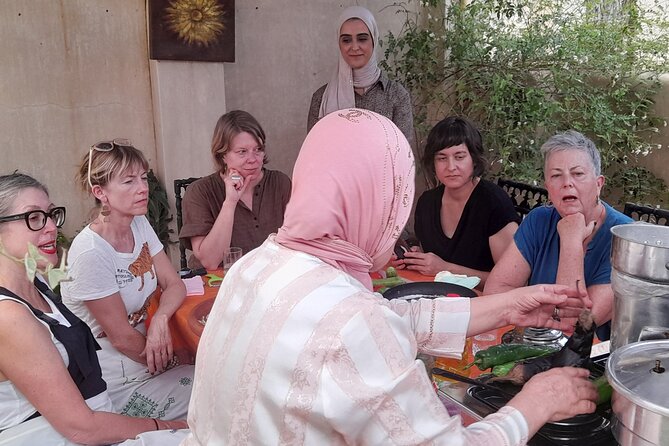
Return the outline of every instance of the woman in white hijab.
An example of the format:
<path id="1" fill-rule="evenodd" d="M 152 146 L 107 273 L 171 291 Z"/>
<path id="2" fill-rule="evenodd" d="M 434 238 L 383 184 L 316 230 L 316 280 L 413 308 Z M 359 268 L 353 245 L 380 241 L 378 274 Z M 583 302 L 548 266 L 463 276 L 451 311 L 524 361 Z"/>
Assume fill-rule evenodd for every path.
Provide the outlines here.
<path id="1" fill-rule="evenodd" d="M 413 117 L 410 96 L 406 89 L 399 83 L 388 79 L 387 74 L 380 69 L 377 62 L 377 47 L 379 39 L 379 33 L 375 19 L 370 11 L 360 6 L 350 6 L 343 11 L 337 23 L 337 34 L 339 49 L 338 63 L 329 83 L 321 87 L 313 94 L 308 119 L 307 128 L 308 132 L 320 118 L 332 112 L 353 107 L 371 110 L 388 118 L 402 131 L 413 147 L 414 139 Z"/>

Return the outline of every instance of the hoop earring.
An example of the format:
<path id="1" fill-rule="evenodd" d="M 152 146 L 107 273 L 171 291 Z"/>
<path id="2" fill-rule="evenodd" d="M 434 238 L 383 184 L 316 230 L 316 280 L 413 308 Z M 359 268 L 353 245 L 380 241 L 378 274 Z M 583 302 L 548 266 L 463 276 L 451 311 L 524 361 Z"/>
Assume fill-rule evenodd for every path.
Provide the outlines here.
<path id="1" fill-rule="evenodd" d="M 105 202 L 102 206 L 100 213 L 103 217 L 103 222 L 108 222 L 111 220 L 108 218 L 111 213 L 111 209 L 109 205 L 106 203 Z"/>

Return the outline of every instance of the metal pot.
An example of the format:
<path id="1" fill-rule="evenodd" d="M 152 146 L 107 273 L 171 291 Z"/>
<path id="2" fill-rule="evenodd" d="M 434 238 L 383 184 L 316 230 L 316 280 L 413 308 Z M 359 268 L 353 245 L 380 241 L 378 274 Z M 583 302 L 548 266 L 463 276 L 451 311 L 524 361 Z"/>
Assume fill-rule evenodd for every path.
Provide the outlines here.
<path id="1" fill-rule="evenodd" d="M 613 389 L 612 402 L 613 417 L 612 422 L 613 435 L 620 445 L 643 446 L 669 445 L 669 339 L 631 343 L 619 348 L 610 355 L 607 366 L 607 378 Z"/>
<path id="2" fill-rule="evenodd" d="M 630 224 L 614 226 L 611 230 L 613 236 L 611 261 L 613 268 L 638 278 L 669 283 L 669 227 L 643 223 Z"/>
<path id="3" fill-rule="evenodd" d="M 654 336 L 658 333 L 669 332 L 669 227 L 640 223 L 616 226 L 611 229 L 613 236 L 611 258 L 612 269 L 611 280 L 614 296 L 611 342 L 612 351 L 628 343 L 638 341 L 644 333 L 651 332 Z"/>

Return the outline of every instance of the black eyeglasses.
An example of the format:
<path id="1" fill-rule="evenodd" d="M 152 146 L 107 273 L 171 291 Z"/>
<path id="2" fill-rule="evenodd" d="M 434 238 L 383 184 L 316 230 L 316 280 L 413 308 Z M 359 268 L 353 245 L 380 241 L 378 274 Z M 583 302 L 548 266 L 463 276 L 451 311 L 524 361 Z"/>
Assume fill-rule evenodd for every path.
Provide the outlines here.
<path id="1" fill-rule="evenodd" d="M 102 141 L 92 145 L 89 151 L 88 168 L 88 182 L 91 188 L 93 187 L 91 176 L 92 159 L 93 151 L 108 152 L 112 150 L 118 146 L 131 146 L 132 144 L 129 140 L 120 138 L 109 141 Z"/>
<path id="2" fill-rule="evenodd" d="M 64 224 L 66 213 L 65 207 L 56 207 L 47 212 L 40 210 L 34 210 L 19 214 L 2 217 L 0 217 L 0 223 L 24 219 L 28 228 L 33 231 L 38 231 L 44 228 L 47 222 L 47 218 L 51 218 L 59 229 Z"/>

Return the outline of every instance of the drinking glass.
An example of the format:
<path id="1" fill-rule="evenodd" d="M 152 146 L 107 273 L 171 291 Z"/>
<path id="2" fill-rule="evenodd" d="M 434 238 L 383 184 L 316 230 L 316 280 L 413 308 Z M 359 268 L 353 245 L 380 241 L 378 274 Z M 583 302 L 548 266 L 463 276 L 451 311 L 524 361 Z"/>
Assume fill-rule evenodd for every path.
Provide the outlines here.
<path id="1" fill-rule="evenodd" d="M 225 272 L 238 260 L 242 257 L 242 249 L 238 247 L 230 247 L 226 253 L 224 257 L 224 261 L 223 265 Z"/>

